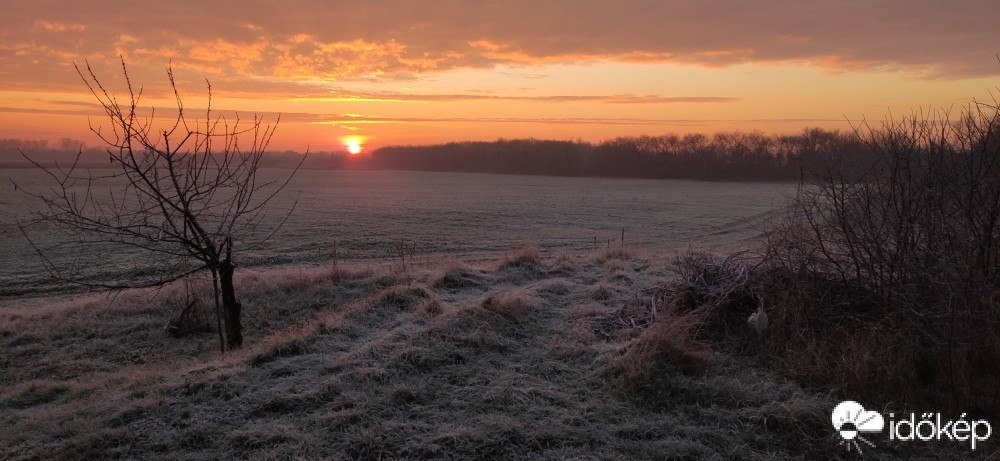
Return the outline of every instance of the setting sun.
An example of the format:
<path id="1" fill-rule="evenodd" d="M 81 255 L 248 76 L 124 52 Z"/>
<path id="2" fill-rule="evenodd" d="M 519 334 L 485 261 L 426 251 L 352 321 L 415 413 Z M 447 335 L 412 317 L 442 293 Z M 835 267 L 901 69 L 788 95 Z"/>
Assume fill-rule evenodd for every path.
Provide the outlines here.
<path id="1" fill-rule="evenodd" d="M 362 145 L 363 138 L 356 136 L 346 136 L 341 139 L 348 152 L 353 155 L 361 153 L 362 149 Z"/>
<path id="2" fill-rule="evenodd" d="M 356 154 L 360 153 L 362 149 L 358 142 L 356 141 L 351 141 L 347 146 L 348 151 L 352 154 Z"/>

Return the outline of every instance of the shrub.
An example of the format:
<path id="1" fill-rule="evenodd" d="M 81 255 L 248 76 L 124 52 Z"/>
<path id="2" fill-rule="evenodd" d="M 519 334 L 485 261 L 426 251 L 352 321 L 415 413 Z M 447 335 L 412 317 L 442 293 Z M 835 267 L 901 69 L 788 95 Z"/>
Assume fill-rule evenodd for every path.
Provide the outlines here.
<path id="1" fill-rule="evenodd" d="M 1000 384 L 994 372 L 1000 365 L 1000 112 L 996 102 L 965 107 L 956 119 L 947 111 L 915 114 L 900 120 L 888 120 L 876 129 L 864 123 L 856 132 L 871 151 L 869 164 L 842 164 L 832 155 L 824 166 L 807 170 L 789 216 L 769 236 L 766 251 L 773 293 L 771 350 L 790 368 L 811 376 L 830 378 L 846 388 L 885 401 L 933 402 L 960 411 L 1000 412 Z"/>
<path id="2" fill-rule="evenodd" d="M 661 305 L 675 306 L 682 313 L 700 313 L 696 330 L 669 336 L 727 344 L 746 352 L 761 352 L 771 364 L 810 384 L 832 387 L 845 397 L 860 399 L 875 405 L 928 405 L 956 412 L 1000 413 L 1000 384 L 994 372 L 1000 367 L 1000 111 L 995 103 L 968 106 L 954 119 L 948 111 L 919 114 L 873 128 L 866 124 L 857 129 L 857 136 L 867 147 L 866 155 L 829 153 L 824 163 L 804 171 L 802 184 L 785 219 L 770 230 L 762 255 L 735 254 L 725 258 L 701 254 L 686 254 L 677 259 L 679 281 L 656 292 Z M 756 311 L 767 318 L 765 330 L 752 331 L 746 320 Z"/>

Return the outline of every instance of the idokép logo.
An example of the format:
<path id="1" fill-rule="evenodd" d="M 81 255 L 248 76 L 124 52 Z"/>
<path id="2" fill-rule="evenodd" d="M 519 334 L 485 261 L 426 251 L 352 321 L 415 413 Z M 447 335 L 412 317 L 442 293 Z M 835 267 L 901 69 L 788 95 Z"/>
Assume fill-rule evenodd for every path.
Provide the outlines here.
<path id="1" fill-rule="evenodd" d="M 971 420 L 966 418 L 967 414 L 963 413 L 957 420 L 949 420 L 938 413 L 927 412 L 919 414 L 911 413 L 907 416 L 890 413 L 888 424 L 881 413 L 867 410 L 858 402 L 848 400 L 840 403 L 833 409 L 831 420 L 841 439 L 838 445 L 844 445 L 848 451 L 855 450 L 862 454 L 862 444 L 875 448 L 874 434 L 881 433 L 888 427 L 888 439 L 902 441 L 948 441 L 969 442 L 972 450 L 976 449 L 978 444 L 989 439 L 993 433 L 992 426 L 987 420 Z"/>

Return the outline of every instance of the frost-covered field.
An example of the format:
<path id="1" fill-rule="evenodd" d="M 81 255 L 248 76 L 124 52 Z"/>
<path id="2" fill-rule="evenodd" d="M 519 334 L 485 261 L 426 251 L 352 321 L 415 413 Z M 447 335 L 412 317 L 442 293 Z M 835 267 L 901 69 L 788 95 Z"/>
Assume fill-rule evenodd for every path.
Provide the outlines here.
<path id="1" fill-rule="evenodd" d="M 534 248 L 512 249 L 503 259 L 469 264 L 456 260 L 406 266 L 349 263 L 338 266 L 243 271 L 234 277 L 244 306 L 245 348 L 220 355 L 215 333 L 203 332 L 172 339 L 162 328 L 187 302 L 189 288 L 207 310 L 212 291 L 204 280 L 153 291 L 126 291 L 114 299 L 92 295 L 0 309 L 0 428 L 0 459 L 22 460 L 45 459 L 665 459 L 859 459 L 839 445 L 828 418 L 837 400 L 830 390 L 806 388 L 731 345 L 694 340 L 691 331 L 705 327 L 661 301 L 658 320 L 651 322 L 651 298 L 635 296 L 649 287 L 668 286 L 675 277 L 674 260 L 614 245 L 608 250 L 557 251 L 543 259 Z M 877 449 L 866 449 L 864 459 L 969 459 L 955 444 L 880 443 Z"/>
<path id="2" fill-rule="evenodd" d="M 340 260 L 389 260 L 401 240 L 416 247 L 415 258 L 432 258 L 444 255 L 469 259 L 505 251 L 525 243 L 536 244 L 544 253 L 558 248 L 582 250 L 620 240 L 623 227 L 628 245 L 668 250 L 687 247 L 728 245 L 759 234 L 761 221 L 785 204 L 783 193 L 792 192 L 795 186 L 787 183 L 725 183 L 686 181 L 547 177 L 399 171 L 301 170 L 273 207 L 272 222 L 283 216 L 297 194 L 299 204 L 284 228 L 267 246 L 241 255 L 238 263 L 245 267 L 318 264 L 327 262 L 335 240 Z M 15 191 L 10 179 L 35 190 L 49 186 L 43 173 L 30 169 L 0 169 L 0 254 L 7 263 L 0 266 L 0 297 L 8 298 L 57 291 L 65 288 L 48 281 L 36 256 L 13 224 L 31 205 L 24 195 Z M 81 248 L 70 246 L 56 257 L 112 278 L 124 268 L 143 270 L 143 255 L 130 254 L 119 248 Z M 262 170 L 263 177 L 274 178 L 287 174 L 288 170 Z"/>
<path id="3" fill-rule="evenodd" d="M 835 391 L 797 380 L 765 356 L 749 326 L 733 328 L 731 342 L 712 336 L 720 328 L 703 309 L 685 310 L 689 291 L 679 278 L 683 259 L 672 257 L 689 246 L 746 248 L 766 219 L 778 213 L 783 185 L 577 179 L 398 172 L 305 171 L 295 184 L 302 206 L 273 246 L 255 256 L 258 267 L 238 270 L 233 279 L 243 308 L 244 348 L 220 354 L 211 314 L 213 291 L 205 276 L 155 290 L 127 290 L 112 298 L 99 294 L 36 296 L 54 286 L 11 285 L 0 307 L 0 425 L 0 459 L 855 459 L 839 445 L 828 416 L 838 400 Z M 968 459 L 956 445 L 894 443 L 866 451 L 865 459 Z M 4 236 L 4 278 L 43 280 L 8 224 Z M 164 329 L 188 305 L 200 312 L 195 331 L 172 338 Z M 417 242 L 424 252 L 402 263 L 384 255 L 399 237 Z M 112 269 L 123 254 L 81 255 Z M 330 265 L 328 251 L 335 237 L 345 261 Z"/>

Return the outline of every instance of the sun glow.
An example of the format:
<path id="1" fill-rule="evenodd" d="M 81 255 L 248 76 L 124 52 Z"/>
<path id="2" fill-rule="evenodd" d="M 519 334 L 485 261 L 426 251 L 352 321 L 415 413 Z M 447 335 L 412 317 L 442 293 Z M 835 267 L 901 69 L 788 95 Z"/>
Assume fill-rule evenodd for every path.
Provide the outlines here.
<path id="1" fill-rule="evenodd" d="M 363 138 L 359 136 L 346 136 L 340 139 L 349 153 L 353 155 L 356 155 L 362 152 L 362 146 Z"/>

